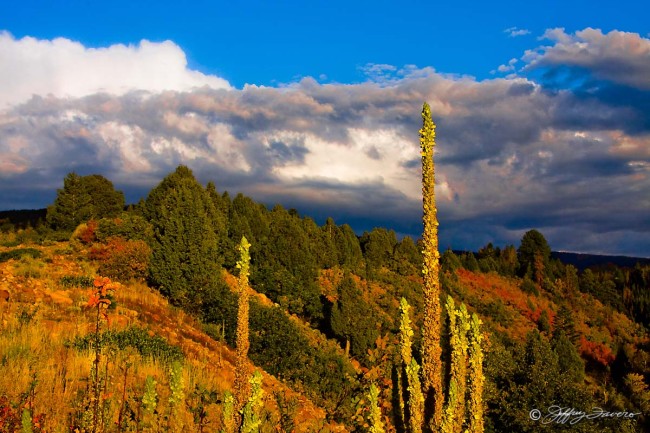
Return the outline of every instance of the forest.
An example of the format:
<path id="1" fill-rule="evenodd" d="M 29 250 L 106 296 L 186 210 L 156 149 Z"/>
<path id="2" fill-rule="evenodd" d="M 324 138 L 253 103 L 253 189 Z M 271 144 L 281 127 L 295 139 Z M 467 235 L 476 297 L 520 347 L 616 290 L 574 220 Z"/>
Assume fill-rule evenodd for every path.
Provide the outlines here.
<path id="1" fill-rule="evenodd" d="M 279 204 L 269 208 L 240 193 L 231 195 L 213 183 L 201 184 L 188 166 L 180 165 L 138 202 L 127 206 L 123 195 L 104 175 L 68 173 L 47 212 L 6 212 L 0 222 L 0 364 L 0 432 L 254 432 L 351 431 L 388 432 L 650 432 L 650 263 L 641 260 L 627 267 L 607 262 L 579 268 L 557 258 L 541 231 L 530 228 L 516 245 L 485 245 L 476 252 L 438 251 L 433 162 L 434 126 L 426 103 L 420 136 L 423 170 L 423 237 L 417 240 L 381 226 L 357 235 L 353 227 L 327 219 L 323 224 Z M 553 416 L 553 407 L 576 411 L 566 416 Z"/>

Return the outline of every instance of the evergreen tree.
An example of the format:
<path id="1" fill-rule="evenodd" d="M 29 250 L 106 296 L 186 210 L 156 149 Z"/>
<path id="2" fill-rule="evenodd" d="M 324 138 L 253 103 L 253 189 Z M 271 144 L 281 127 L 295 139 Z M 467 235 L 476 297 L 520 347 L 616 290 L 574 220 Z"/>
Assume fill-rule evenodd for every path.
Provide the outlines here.
<path id="1" fill-rule="evenodd" d="M 124 211 L 125 203 L 124 192 L 115 190 L 113 183 L 109 180 L 102 176 L 97 174 L 81 177 L 83 186 L 90 197 L 90 204 L 92 208 L 92 218 L 96 219 L 116 217 Z"/>
<path id="2" fill-rule="evenodd" d="M 530 278 L 539 283 L 546 274 L 550 258 L 551 250 L 544 236 L 538 230 L 529 230 L 523 236 L 518 250 L 519 272 L 520 276 L 528 275 Z"/>
<path id="3" fill-rule="evenodd" d="M 265 242 L 258 255 L 254 258 L 257 263 L 251 278 L 255 287 L 275 301 L 286 306 L 293 313 L 304 315 L 314 321 L 320 320 L 323 316 L 320 298 L 320 291 L 316 283 L 318 275 L 316 261 L 309 248 L 309 239 L 303 228 L 299 219 L 291 215 L 278 204 L 270 214 L 269 232 Z"/>
<path id="4" fill-rule="evenodd" d="M 394 231 L 383 228 L 374 228 L 372 231 L 363 233 L 360 242 L 368 268 L 372 271 L 380 270 L 382 266 L 388 267 L 391 263 L 393 256 L 395 247 L 397 246 L 397 238 Z"/>
<path id="5" fill-rule="evenodd" d="M 363 255 L 360 243 L 352 228 L 349 225 L 345 224 L 333 230 L 334 236 L 334 241 L 339 265 L 352 272 L 361 274 L 363 267 Z M 327 228 L 328 231 L 333 228 L 329 225 Z"/>
<path id="6" fill-rule="evenodd" d="M 346 273 L 338 287 L 338 299 L 332 308 L 330 324 L 332 330 L 338 338 L 342 340 L 351 355 L 360 359 L 364 360 L 367 354 L 368 349 L 372 347 L 378 336 L 378 332 L 375 326 L 374 317 L 371 306 L 363 299 L 362 293 L 349 273 Z"/>
<path id="7" fill-rule="evenodd" d="M 78 225 L 91 219 L 97 219 L 114 217 L 120 214 L 124 209 L 124 196 L 122 192 L 115 190 L 112 182 L 100 175 L 96 174 L 82 177 L 71 171 L 64 179 L 64 188 L 57 191 L 57 197 L 52 205 L 48 207 L 46 219 L 49 226 L 55 230 L 70 231 L 74 230 Z"/>
<path id="8" fill-rule="evenodd" d="M 86 189 L 83 182 L 82 177 L 71 171 L 64 179 L 64 188 L 57 191 L 57 197 L 52 205 L 48 207 L 47 212 L 46 220 L 49 226 L 55 230 L 72 231 L 81 223 L 86 221 L 92 217 L 93 213 L 91 198 Z"/>
<path id="9" fill-rule="evenodd" d="M 207 182 L 206 191 L 212 202 L 215 213 L 210 218 L 213 224 L 215 232 L 218 238 L 219 255 L 223 258 L 223 263 L 225 267 L 232 266 L 234 260 L 236 260 L 236 243 L 228 237 L 228 217 L 230 204 L 227 197 L 219 195 L 214 182 Z"/>
<path id="10" fill-rule="evenodd" d="M 552 347 L 558 358 L 558 366 L 560 373 L 569 378 L 576 383 L 583 383 L 585 372 L 585 364 L 574 345 L 562 331 L 559 332 L 555 333 L 551 341 Z"/>
<path id="11" fill-rule="evenodd" d="M 156 287 L 174 303 L 193 311 L 200 311 L 200 307 L 214 292 L 218 285 L 222 283 L 220 275 L 221 259 L 218 253 L 218 238 L 212 218 L 216 212 L 211 199 L 206 191 L 196 180 L 190 169 L 184 166 L 179 166 L 174 173 L 170 174 L 156 187 L 150 192 L 145 205 L 146 215 L 153 225 L 154 231 L 153 251 L 150 266 L 150 281 Z"/>
<path id="12" fill-rule="evenodd" d="M 410 236 L 405 236 L 396 246 L 394 250 L 393 266 L 391 267 L 398 273 L 405 276 L 416 274 L 418 269 L 421 269 L 422 265 L 422 256 L 420 251 L 413 240 Z"/>

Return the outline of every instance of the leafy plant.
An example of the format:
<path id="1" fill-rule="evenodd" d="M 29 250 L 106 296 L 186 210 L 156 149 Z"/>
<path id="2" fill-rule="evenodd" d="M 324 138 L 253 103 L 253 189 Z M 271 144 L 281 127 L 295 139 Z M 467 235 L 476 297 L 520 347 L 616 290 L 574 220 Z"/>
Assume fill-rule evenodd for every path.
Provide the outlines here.
<path id="1" fill-rule="evenodd" d="M 42 252 L 36 249 L 32 248 L 18 248 L 20 249 L 9 250 L 11 251 L 0 252 L 0 263 L 5 262 L 12 259 L 16 260 L 26 256 L 36 259 L 42 257 Z"/>
<path id="2" fill-rule="evenodd" d="M 165 339 L 159 336 L 153 335 L 146 329 L 134 326 L 120 331 L 105 331 L 99 335 L 99 345 L 102 347 L 113 346 L 120 350 L 123 350 L 129 347 L 136 349 L 142 357 L 160 361 L 172 363 L 176 361 L 182 361 L 184 357 L 182 350 L 177 346 L 169 344 Z M 78 337 L 73 340 L 71 345 L 80 350 L 87 350 L 93 348 L 96 343 L 95 336 L 88 336 Z"/>

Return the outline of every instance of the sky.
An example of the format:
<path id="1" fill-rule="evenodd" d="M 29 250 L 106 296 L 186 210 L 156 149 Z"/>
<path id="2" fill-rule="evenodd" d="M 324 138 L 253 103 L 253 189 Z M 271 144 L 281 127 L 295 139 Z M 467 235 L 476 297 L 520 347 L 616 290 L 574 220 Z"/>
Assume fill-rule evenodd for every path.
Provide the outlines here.
<path id="1" fill-rule="evenodd" d="M 414 1 L 327 1 L 132 2 L 48 1 L 3 2 L 0 6 L 0 210 L 45 207 L 53 202 L 67 172 L 105 175 L 135 203 L 180 163 L 189 166 L 201 182 L 214 181 L 220 191 L 241 192 L 271 206 L 277 202 L 323 222 L 328 215 L 360 232 L 380 225 L 417 238 L 421 232 L 421 175 L 418 133 L 423 102 L 429 102 L 437 129 L 435 160 L 441 248 L 475 250 L 488 243 L 517 245 L 527 229 L 540 229 L 554 250 L 650 257 L 650 25 L 647 20 L 650 7 L 639 1 L 434 2 Z"/>

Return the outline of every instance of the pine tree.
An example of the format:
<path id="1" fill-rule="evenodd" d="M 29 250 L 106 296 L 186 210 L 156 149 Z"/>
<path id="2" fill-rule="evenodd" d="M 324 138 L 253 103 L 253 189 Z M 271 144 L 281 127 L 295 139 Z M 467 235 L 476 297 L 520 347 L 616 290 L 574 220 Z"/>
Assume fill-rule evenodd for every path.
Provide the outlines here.
<path id="1" fill-rule="evenodd" d="M 82 177 L 73 172 L 71 172 L 64 178 L 64 188 L 57 191 L 57 197 L 52 205 L 48 207 L 46 219 L 49 226 L 56 230 L 72 231 L 81 223 L 91 218 L 93 213 L 91 203 L 91 198 L 83 184 Z"/>
<path id="2" fill-rule="evenodd" d="M 362 360 L 367 356 L 367 352 L 372 346 L 378 336 L 372 307 L 364 299 L 361 291 L 350 274 L 346 272 L 338 288 L 338 299 L 334 304 L 332 308 L 330 323 L 333 332 L 344 343 L 347 350 L 351 355 Z"/>
<path id="3" fill-rule="evenodd" d="M 54 203 L 48 207 L 46 219 L 49 226 L 55 230 L 72 231 L 80 224 L 91 219 L 99 219 L 117 216 L 124 208 L 124 194 L 120 191 L 116 191 L 111 181 L 100 175 L 95 174 L 82 177 L 71 171 L 64 180 L 64 188 L 59 190 Z"/>
<path id="4" fill-rule="evenodd" d="M 435 141 L 435 126 L 432 119 L 429 105 L 424 103 L 422 112 L 423 126 L 420 132 L 420 141 L 422 166 L 423 221 L 424 225 L 423 238 L 424 248 L 423 252 L 424 300 L 424 321 L 422 331 L 422 356 L 423 386 L 427 409 L 432 411 L 432 426 L 441 426 L 443 405 L 441 346 L 441 317 L 439 271 L 439 257 L 437 233 L 438 226 L 434 187 L 435 187 L 435 174 L 433 161 Z"/>
<path id="5" fill-rule="evenodd" d="M 218 253 L 218 237 L 211 217 L 215 214 L 214 206 L 207 192 L 195 179 L 190 169 L 184 166 L 179 166 L 174 173 L 170 174 L 155 188 L 150 192 L 145 205 L 145 214 L 152 224 L 154 231 L 154 236 L 150 266 L 150 282 L 155 286 L 175 304 L 193 311 L 199 311 L 202 304 L 211 297 L 221 281 L 220 272 L 222 261 Z"/>

